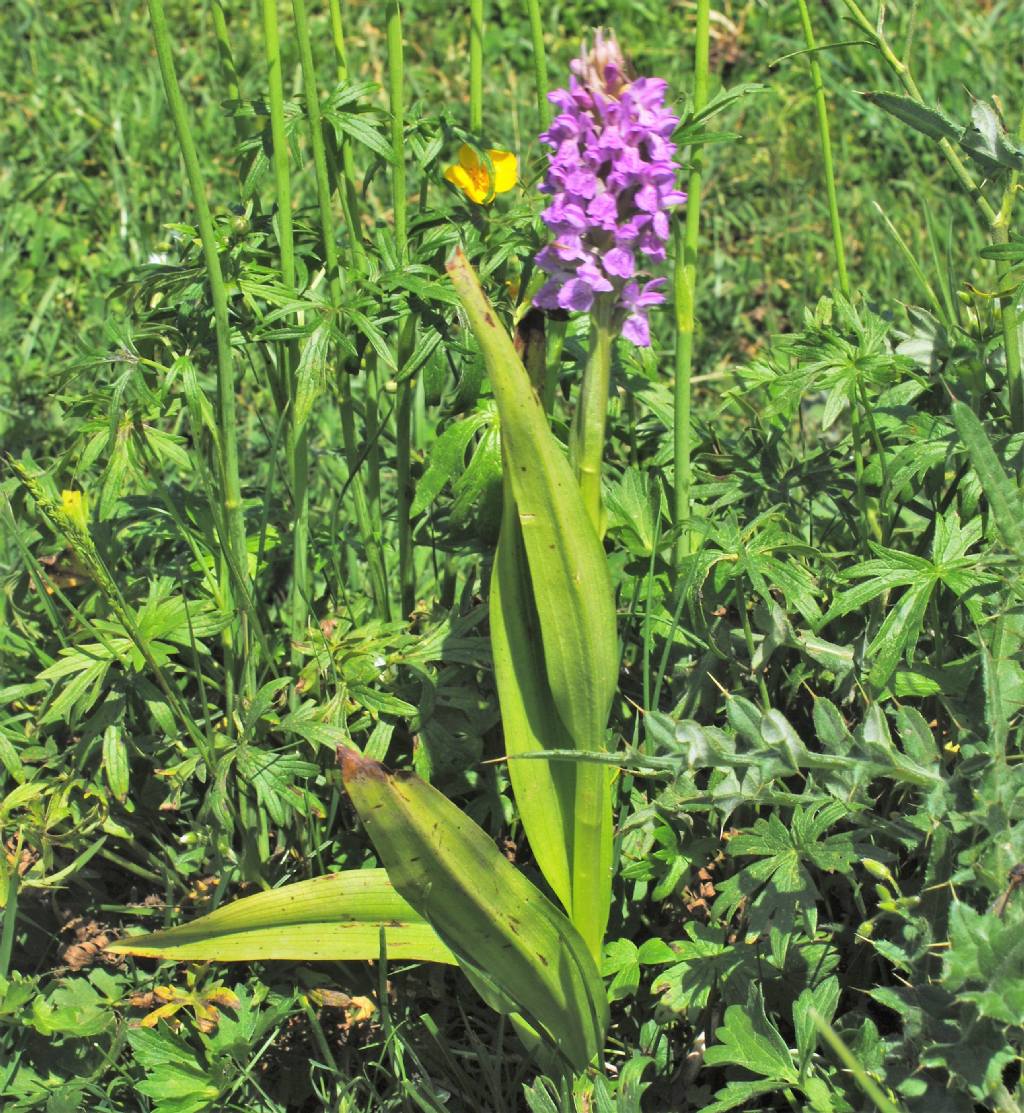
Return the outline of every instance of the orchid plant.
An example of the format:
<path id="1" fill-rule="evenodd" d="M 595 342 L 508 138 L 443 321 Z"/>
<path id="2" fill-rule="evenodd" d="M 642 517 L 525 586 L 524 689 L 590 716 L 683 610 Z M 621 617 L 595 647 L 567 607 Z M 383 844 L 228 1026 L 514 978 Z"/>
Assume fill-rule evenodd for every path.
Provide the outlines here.
<path id="1" fill-rule="evenodd" d="M 536 861 L 564 913 L 500 854 L 487 835 L 435 788 L 411 774 L 393 774 L 348 746 L 339 751 L 343 780 L 386 869 L 349 872 L 248 898 L 180 928 L 120 942 L 112 949 L 147 956 L 219 959 L 294 957 L 297 947 L 311 945 L 318 957 L 368 958 L 379 945 L 406 958 L 458 963 L 487 1002 L 509 1014 L 524 1041 L 548 1068 L 579 1071 L 600 1057 L 609 1016 L 599 969 L 611 897 L 613 850 L 611 783 L 605 736 L 618 673 L 615 597 L 602 541 L 600 474 L 613 340 L 649 346 L 648 308 L 663 302 L 662 279 L 649 277 L 643 267 L 666 259 L 670 209 L 687 199 L 677 188 L 672 134 L 679 121 L 666 106 L 664 81 L 631 77 L 615 36 L 600 32 L 572 65 L 569 86 L 548 96 L 558 113 L 540 139 L 552 150 L 542 191 L 550 200 L 541 218 L 553 236 L 534 261 L 549 276 L 532 300 L 536 307 L 590 313 L 591 341 L 566 458 L 523 362 L 461 250 L 448 263 L 449 274 L 487 367 L 501 424 L 504 506 L 490 599 L 492 649 L 513 791 Z M 518 165 L 510 151 L 464 146 L 443 177 L 475 204 L 488 205 L 517 182 Z"/>

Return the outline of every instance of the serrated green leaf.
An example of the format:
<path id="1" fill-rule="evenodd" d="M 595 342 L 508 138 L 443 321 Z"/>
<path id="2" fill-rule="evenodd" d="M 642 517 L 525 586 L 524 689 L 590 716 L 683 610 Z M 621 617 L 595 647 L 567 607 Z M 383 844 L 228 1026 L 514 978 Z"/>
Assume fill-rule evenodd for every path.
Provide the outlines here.
<path id="1" fill-rule="evenodd" d="M 755 984 L 750 990 L 746 1006 L 732 1005 L 726 1009 L 723 1026 L 715 1031 L 719 1043 L 708 1048 L 705 1054 L 705 1064 L 710 1065 L 734 1064 L 768 1079 L 789 1084 L 797 1084 L 799 1076 L 790 1052 L 779 1031 L 767 1018 L 760 988 Z"/>
<path id="2" fill-rule="evenodd" d="M 951 414 L 958 433 L 969 455 L 990 505 L 996 526 L 1009 549 L 1019 558 L 1024 558 L 1024 511 L 1020 494 L 1000 463 L 981 422 L 969 407 L 958 401 L 951 405 Z"/>

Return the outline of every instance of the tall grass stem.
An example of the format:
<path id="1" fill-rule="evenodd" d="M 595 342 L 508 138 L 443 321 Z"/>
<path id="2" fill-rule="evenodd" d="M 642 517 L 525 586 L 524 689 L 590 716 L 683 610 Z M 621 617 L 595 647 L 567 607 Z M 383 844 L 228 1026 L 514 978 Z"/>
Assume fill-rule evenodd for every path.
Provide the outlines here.
<path id="1" fill-rule="evenodd" d="M 703 148 L 698 146 L 693 150 L 689 177 L 684 231 L 678 218 L 675 225 L 674 244 L 673 297 L 676 335 L 674 401 L 674 481 L 673 524 L 676 535 L 673 564 L 677 570 L 683 558 L 693 551 L 694 536 L 690 526 L 692 473 L 691 384 L 696 315 L 697 269 L 700 234 L 701 197 L 704 162 Z M 708 103 L 710 55 L 710 0 L 697 0 L 693 102 L 693 112 L 698 115 Z"/>
<path id="2" fill-rule="evenodd" d="M 243 582 L 238 644 L 230 643 L 228 651 L 241 653 L 248 692 L 254 688 L 254 672 L 248 651 L 248 619 L 245 607 L 247 579 L 246 539 L 238 461 L 234 369 L 230 338 L 227 295 L 212 220 L 197 152 L 175 71 L 171 39 L 162 0 L 148 0 L 158 64 L 196 210 L 200 236 L 213 305 L 217 356 L 217 383 L 222 509 L 225 531 L 223 542 L 228 569 L 224 576 L 225 599 L 230 606 L 233 594 L 230 586 L 231 566 Z M 233 673 L 229 660 L 228 676 Z"/>
<path id="3" fill-rule="evenodd" d="M 392 198 L 396 247 L 401 266 L 408 263 L 408 238 L 404 132 L 405 124 L 404 101 L 404 49 L 401 6 L 398 0 L 388 0 L 386 30 L 389 97 L 391 115 L 392 181 Z M 412 496 L 411 484 L 412 381 L 406 378 L 399 381 L 396 402 L 396 456 L 397 490 L 396 509 L 399 558 L 399 579 L 402 614 L 407 617 L 416 602 L 410 513 Z M 400 373 L 410 355 L 415 331 L 415 319 L 405 315 L 398 328 L 397 363 Z M 471 0 L 474 22 L 478 17 L 482 26 L 482 0 Z"/>
<path id="4" fill-rule="evenodd" d="M 1017 302 L 1021 294 L 1020 284 L 1013 279 L 1014 266 L 1012 262 L 1000 269 L 1001 286 L 1008 289 L 1000 296 L 1001 321 L 1004 338 L 1010 411 L 1012 424 L 1015 432 L 1024 431 L 1024 370 L 1020 342 L 1020 320 L 1017 309 Z M 998 213 L 992 225 L 993 239 L 996 244 L 1008 244 L 1012 215 L 1017 194 L 1021 188 L 1020 173 L 1014 169 L 1009 176 Z M 1024 144 L 1024 109 L 1022 109 L 1016 136 L 1018 145 Z"/>
<path id="5" fill-rule="evenodd" d="M 277 208 L 277 226 L 282 282 L 291 294 L 295 293 L 295 271 L 291 181 L 288 142 L 285 129 L 283 81 L 277 6 L 276 0 L 263 0 L 263 25 L 272 139 L 272 150 Z M 288 418 L 287 451 L 287 469 L 293 504 L 292 527 L 292 577 L 290 607 L 291 659 L 294 667 L 300 660 L 298 644 L 304 636 L 309 608 L 310 589 L 308 543 L 309 534 L 308 465 L 308 437 L 306 432 L 295 427 L 293 407 Z M 294 343 L 279 346 L 279 394 L 287 406 L 294 407 L 296 395 L 294 376 L 297 359 Z"/>
<path id="6" fill-rule="evenodd" d="M 361 211 L 352 143 L 347 135 L 342 135 L 338 143 L 338 152 L 341 165 L 342 179 L 339 193 L 346 221 L 350 231 L 353 258 L 361 269 L 365 269 L 366 249 L 364 244 Z M 349 71 L 341 0 L 329 0 L 329 10 L 332 38 L 335 54 L 337 79 L 340 85 L 348 81 Z"/>
<path id="7" fill-rule="evenodd" d="M 222 0 L 213 0 L 212 12 L 214 31 L 218 46 L 218 53 L 228 98 L 233 101 L 238 102 L 240 98 L 239 82 Z M 245 130 L 243 118 L 237 113 L 234 117 L 234 129 L 238 139 L 244 138 Z"/>
<path id="8" fill-rule="evenodd" d="M 828 108 L 821 68 L 816 51 L 816 45 L 807 0 L 798 0 L 801 23 L 808 52 L 807 56 L 814 94 L 822 156 L 822 163 L 826 186 L 839 287 L 844 296 L 849 297 L 850 293 L 838 199 L 828 113 Z"/>
<path id="9" fill-rule="evenodd" d="M 335 234 L 335 227 L 331 204 L 331 190 L 315 66 L 313 59 L 308 19 L 304 0 L 293 0 L 293 6 L 314 165 L 324 256 L 331 301 L 336 312 L 340 309 L 344 293 Z M 378 614 L 386 618 L 390 613 L 386 573 L 380 536 L 372 529 L 364 488 L 359 482 L 351 482 L 357 529 L 367 555 L 368 575 Z M 351 383 L 348 374 L 342 369 L 338 379 L 341 399 L 342 442 L 350 477 L 354 476 L 359 464 Z"/>
<path id="10" fill-rule="evenodd" d="M 543 22 L 539 0 L 527 0 L 527 4 L 531 33 L 535 88 L 538 116 L 541 127 L 546 129 L 550 121 L 551 107 L 548 100 L 549 84 L 546 55 L 543 32 Z"/>

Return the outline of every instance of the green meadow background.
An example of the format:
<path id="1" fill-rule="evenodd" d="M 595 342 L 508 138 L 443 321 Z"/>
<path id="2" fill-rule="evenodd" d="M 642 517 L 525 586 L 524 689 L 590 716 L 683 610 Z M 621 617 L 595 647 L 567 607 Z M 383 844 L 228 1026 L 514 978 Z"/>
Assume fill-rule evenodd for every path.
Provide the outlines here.
<path id="1" fill-rule="evenodd" d="M 570 1085 L 547 1076 L 453 968 L 403 963 L 164 964 L 101 954 L 110 940 L 183 922 L 239 896 L 377 860 L 340 784 L 333 747 L 349 740 L 394 767 L 411 767 L 458 802 L 523 870 L 534 871 L 504 772 L 485 606 L 500 507 L 500 456 L 490 391 L 439 264 L 456 241 L 466 242 L 507 322 L 524 262 L 542 243 L 536 66 L 525 4 L 487 0 L 481 145 L 516 152 L 522 185 L 485 210 L 468 205 L 441 178 L 469 124 L 469 17 L 462 5 L 413 0 L 403 9 L 411 275 L 404 286 L 394 240 L 384 3 L 346 6 L 348 82 L 360 83 L 351 148 L 370 268 L 345 288 L 351 338 L 312 395 L 307 443 L 290 438 L 271 369 L 306 336 L 281 330 L 285 312 L 313 313 L 326 296 L 313 168 L 289 4 L 279 4 L 301 292 L 280 290 L 272 222 L 261 4 L 226 1 L 228 57 L 206 0 L 167 0 L 175 62 L 232 291 L 237 452 L 252 599 L 241 651 L 217 533 L 223 426 L 195 213 L 143 2 L 7 0 L 0 22 L 0 1103 L 2 1111 L 482 1111 L 1015 1113 L 1024 1107 L 1024 900 L 1014 895 L 1024 854 L 1021 475 L 1024 434 L 999 314 L 1021 301 L 1019 214 L 1001 245 L 935 142 L 864 95 L 900 92 L 896 76 L 840 2 L 810 4 L 827 102 L 851 299 L 839 298 L 815 102 L 798 2 L 722 0 L 711 13 L 711 93 L 735 92 L 707 123 L 692 393 L 695 534 L 680 569 L 671 564 L 673 309 L 652 312 L 653 349 L 616 348 L 605 480 L 609 561 L 617 596 L 622 665 L 610 736 L 625 757 L 616 784 L 617 875 L 604 968 L 613 1013 L 605 1072 Z M 974 97 L 1001 110 L 1019 157 L 1024 23 L 1016 0 L 891 2 L 884 25 L 926 103 L 966 126 Z M 556 88 L 592 27 L 613 27 L 638 73 L 663 77 L 681 118 L 692 104 L 695 2 L 542 3 L 547 72 Z M 409 303 L 418 315 L 417 379 L 402 432 L 400 370 L 388 360 Z M 561 357 L 553 428 L 564 440 L 587 336 L 576 322 Z M 323 98 L 336 92 L 336 61 L 325 4 L 310 2 L 311 44 Z M 1017 185 L 1006 165 L 972 170 L 994 206 Z M 295 537 L 308 539 L 307 580 L 294 610 Z M 355 391 L 357 467 L 343 450 L 345 405 Z M 397 578 L 411 544 L 412 600 Z M 372 594 L 378 556 L 388 605 Z"/>

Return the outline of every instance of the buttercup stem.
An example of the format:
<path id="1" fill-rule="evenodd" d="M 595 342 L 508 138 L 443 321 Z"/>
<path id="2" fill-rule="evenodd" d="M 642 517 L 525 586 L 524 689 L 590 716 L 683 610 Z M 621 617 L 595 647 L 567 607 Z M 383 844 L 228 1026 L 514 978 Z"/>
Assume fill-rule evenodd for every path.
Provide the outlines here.
<path id="1" fill-rule="evenodd" d="M 483 127 L 483 42 L 484 4 L 483 0 L 470 0 L 470 38 L 469 128 L 474 135 L 480 135 Z"/>

